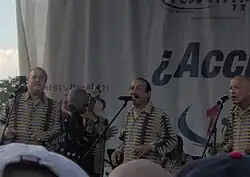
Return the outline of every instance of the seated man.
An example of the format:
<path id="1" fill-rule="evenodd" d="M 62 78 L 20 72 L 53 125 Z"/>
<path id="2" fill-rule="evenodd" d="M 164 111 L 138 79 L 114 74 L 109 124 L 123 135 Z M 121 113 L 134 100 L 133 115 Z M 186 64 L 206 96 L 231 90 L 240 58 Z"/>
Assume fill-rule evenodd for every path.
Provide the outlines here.
<path id="1" fill-rule="evenodd" d="M 51 152 L 47 151 L 44 147 L 36 145 L 31 145 L 16 143 L 10 143 L 12 144 L 5 145 L 0 147 L 0 177 L 71 177 L 69 176 L 76 177 L 89 177 L 80 167 L 70 160 L 61 155 Z"/>
<path id="2" fill-rule="evenodd" d="M 181 167 L 191 161 L 193 161 L 192 160 L 191 156 L 190 156 L 183 151 L 183 141 L 181 137 L 179 136 L 177 136 L 178 141 L 177 145 L 173 151 L 165 156 L 162 166 L 168 171 L 172 174 L 175 175 L 179 171 Z"/>

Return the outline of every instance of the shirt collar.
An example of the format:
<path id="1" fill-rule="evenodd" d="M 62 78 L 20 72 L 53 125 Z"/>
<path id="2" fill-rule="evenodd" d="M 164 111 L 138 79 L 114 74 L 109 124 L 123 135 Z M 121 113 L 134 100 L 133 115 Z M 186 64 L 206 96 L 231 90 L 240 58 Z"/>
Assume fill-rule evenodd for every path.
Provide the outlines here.
<path id="1" fill-rule="evenodd" d="M 142 113 L 146 114 L 146 115 L 151 113 L 151 112 L 153 105 L 151 101 L 149 101 L 145 106 L 141 112 Z M 134 113 L 134 107 L 132 107 L 131 112 Z"/>
<path id="2" fill-rule="evenodd" d="M 30 93 L 29 92 L 25 92 L 27 93 L 24 93 L 24 100 L 26 103 L 27 100 L 31 99 Z M 46 104 L 48 103 L 47 96 L 43 93 L 41 97 L 41 101 Z"/>

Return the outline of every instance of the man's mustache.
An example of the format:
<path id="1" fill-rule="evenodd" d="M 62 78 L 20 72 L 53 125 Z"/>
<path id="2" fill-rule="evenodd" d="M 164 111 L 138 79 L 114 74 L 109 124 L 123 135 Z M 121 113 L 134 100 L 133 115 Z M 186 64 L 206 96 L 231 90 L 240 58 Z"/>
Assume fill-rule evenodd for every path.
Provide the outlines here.
<path id="1" fill-rule="evenodd" d="M 132 97 L 136 99 L 139 99 L 139 96 L 135 94 L 133 94 Z"/>

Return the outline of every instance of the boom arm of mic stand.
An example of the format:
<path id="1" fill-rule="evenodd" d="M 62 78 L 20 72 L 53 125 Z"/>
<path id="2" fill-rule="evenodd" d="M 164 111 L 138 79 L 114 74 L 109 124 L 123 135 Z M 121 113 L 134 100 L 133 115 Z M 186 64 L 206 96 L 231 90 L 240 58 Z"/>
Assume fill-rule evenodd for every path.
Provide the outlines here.
<path id="1" fill-rule="evenodd" d="M 127 102 L 129 101 L 124 101 L 124 104 L 123 105 L 119 110 L 114 117 L 107 126 L 96 139 L 85 154 L 84 155 L 82 159 L 83 160 L 85 159 L 88 154 L 89 154 L 99 141 L 101 138 L 106 132 L 112 124 L 116 119 L 121 112 L 127 105 Z"/>
<path id="2" fill-rule="evenodd" d="M 12 112 L 13 112 L 14 107 L 16 100 L 18 94 L 15 94 L 13 101 L 11 104 L 10 108 L 8 112 L 8 114 L 5 125 L 4 125 L 0 139 L 0 145 L 3 145 L 4 143 L 4 135 L 7 128 L 8 127 Z M 10 97 L 11 99 L 11 96 Z"/>
<path id="3" fill-rule="evenodd" d="M 207 150 L 209 146 L 210 141 L 213 135 L 214 135 L 214 140 L 215 142 L 213 143 L 215 147 L 216 145 L 217 129 L 217 123 L 221 112 L 223 108 L 223 103 L 221 104 L 220 105 L 219 111 L 217 115 L 214 123 L 212 129 L 212 131 L 211 131 L 206 143 L 202 156 L 202 158 L 204 157 Z"/>

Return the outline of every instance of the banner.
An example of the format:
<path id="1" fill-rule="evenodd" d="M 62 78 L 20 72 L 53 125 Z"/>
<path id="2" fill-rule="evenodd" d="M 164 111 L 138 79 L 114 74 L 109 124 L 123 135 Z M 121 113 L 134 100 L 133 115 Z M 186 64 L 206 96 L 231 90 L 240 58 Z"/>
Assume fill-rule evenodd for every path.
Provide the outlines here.
<path id="1" fill-rule="evenodd" d="M 103 89 L 101 95 L 107 103 L 107 107 L 99 113 L 111 120 L 123 103 L 116 98 L 120 95 L 127 95 L 129 86 L 134 78 L 140 76 L 147 78 L 151 83 L 153 88 L 152 95 L 152 102 L 158 107 L 163 108 L 170 117 L 175 131 L 183 137 L 186 153 L 197 156 L 201 155 L 207 138 L 207 130 L 209 121 L 206 117 L 206 111 L 215 104 L 218 98 L 229 92 L 230 79 L 236 75 L 243 75 L 250 76 L 249 52 L 250 48 L 250 10 L 249 3 L 244 0 L 154 0 L 150 1 L 140 0 L 125 0 L 121 1 L 113 0 L 76 0 L 72 1 L 60 0 L 49 1 L 45 0 L 17 0 L 18 31 L 20 62 L 20 73 L 24 75 L 28 74 L 29 69 L 38 65 L 44 67 L 48 73 L 49 77 L 46 93 L 55 99 L 60 100 L 69 89 L 76 86 L 81 86 L 90 89 L 98 85 Z M 231 103 L 227 102 L 221 114 L 217 130 L 221 130 L 221 119 L 226 116 Z M 120 142 L 116 137 L 108 142 L 108 148 L 116 148 Z M 115 123 L 120 129 L 124 118 L 124 112 Z M 218 141 L 220 141 L 221 133 L 218 133 Z"/>

